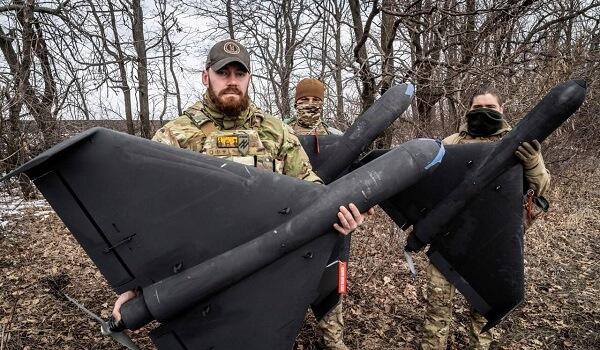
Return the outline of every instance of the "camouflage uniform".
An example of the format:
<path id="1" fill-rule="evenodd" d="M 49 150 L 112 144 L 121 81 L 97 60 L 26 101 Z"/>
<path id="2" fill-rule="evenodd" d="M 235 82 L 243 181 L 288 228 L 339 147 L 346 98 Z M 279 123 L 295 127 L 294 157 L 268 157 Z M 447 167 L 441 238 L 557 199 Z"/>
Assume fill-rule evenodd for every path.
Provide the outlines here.
<path id="1" fill-rule="evenodd" d="M 171 121 L 158 130 L 152 140 L 170 145 L 232 160 L 245 164 L 250 157 L 255 166 L 267 169 L 308 181 L 320 182 L 319 177 L 313 172 L 307 156 L 290 126 L 286 125 L 279 120 L 263 112 L 252 104 L 236 118 L 225 117 L 217 110 L 206 93 L 203 101 L 199 101 L 187 109 L 183 115 Z M 317 324 L 323 330 L 325 343 L 328 349 L 335 350 L 347 350 L 342 340 L 342 301 Z M 244 134 L 249 136 L 247 151 L 240 151 L 238 147 L 230 147 L 226 142 L 230 136 L 237 136 Z"/>
<path id="2" fill-rule="evenodd" d="M 525 169 L 524 173 L 525 179 L 530 188 L 535 191 L 536 196 L 543 196 L 547 190 L 550 183 L 550 175 L 544 163 L 540 153 L 540 160 L 531 168 Z M 490 136 L 478 137 L 473 136 L 468 133 L 466 124 L 461 125 L 459 132 L 451 135 L 442 141 L 446 144 L 462 144 L 484 142 L 495 142 L 502 138 L 511 128 L 506 121 L 503 121 L 503 125 L 497 132 Z"/>
<path id="3" fill-rule="evenodd" d="M 452 317 L 453 298 L 456 290 L 431 263 L 428 267 L 427 305 L 421 349 L 445 349 Z M 488 349 L 492 341 L 492 335 L 490 331 L 480 333 L 487 320 L 471 308 L 470 312 L 469 345 L 471 349 Z M 503 125 L 497 132 L 490 136 L 476 137 L 468 133 L 466 124 L 461 126 L 458 133 L 449 136 L 443 140 L 443 144 L 462 144 L 499 141 L 511 128 L 504 120 Z M 549 186 L 550 176 L 540 155 L 539 162 L 533 167 L 524 171 L 525 178 L 530 188 L 534 190 L 536 195 L 543 195 Z"/>
<path id="4" fill-rule="evenodd" d="M 319 178 L 312 170 L 308 157 L 291 129 L 279 120 L 265 113 L 252 104 L 238 116 L 233 118 L 224 115 L 218 111 L 206 93 L 203 101 L 199 101 L 187 109 L 183 115 L 171 121 L 158 130 L 152 140 L 174 146 L 244 163 L 249 159 L 256 166 L 308 181 L 320 182 Z M 245 135 L 249 144 L 247 149 L 225 143 L 229 139 L 239 140 Z"/>
<path id="5" fill-rule="evenodd" d="M 323 339 L 326 350 L 348 350 L 343 341 L 343 331 L 344 323 L 343 316 L 342 297 L 336 306 L 324 316 L 318 323 L 318 327 L 321 331 L 323 335 Z"/>
<path id="6" fill-rule="evenodd" d="M 287 121 L 297 135 L 327 135 L 331 133 L 321 120 L 323 101 L 317 101 L 309 102 L 300 100 L 296 102 L 297 118 Z M 339 303 L 322 318 L 318 323 L 318 328 L 322 331 L 325 349 L 330 350 L 348 350 L 343 341 L 343 328 L 344 324 L 343 317 L 342 298 Z"/>

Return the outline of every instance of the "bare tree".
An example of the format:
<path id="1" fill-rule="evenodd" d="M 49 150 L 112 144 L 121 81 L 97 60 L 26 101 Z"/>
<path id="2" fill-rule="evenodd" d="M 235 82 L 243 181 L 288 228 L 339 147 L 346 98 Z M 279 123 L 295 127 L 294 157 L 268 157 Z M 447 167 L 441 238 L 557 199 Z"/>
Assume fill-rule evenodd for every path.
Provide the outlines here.
<path id="1" fill-rule="evenodd" d="M 376 86 L 375 77 L 371 69 L 371 64 L 368 58 L 366 46 L 366 41 L 368 40 L 372 23 L 375 18 L 380 11 L 378 0 L 373 0 L 370 12 L 363 27 L 362 14 L 359 0 L 349 0 L 349 1 L 356 44 L 354 48 L 354 55 L 358 68 L 358 75 L 362 85 L 360 90 L 362 107 L 362 112 L 367 109 L 375 102 Z"/>
<path id="2" fill-rule="evenodd" d="M 136 59 L 137 67 L 138 91 L 139 115 L 141 124 L 140 133 L 143 138 L 152 138 L 152 132 L 150 126 L 150 117 L 148 89 L 148 66 L 146 52 L 146 44 L 144 36 L 144 30 L 143 23 L 144 21 L 143 12 L 140 0 L 132 0 L 131 4 L 132 12 L 131 18 L 132 22 L 132 28 L 134 47 L 137 55 Z"/>
<path id="3" fill-rule="evenodd" d="M 14 1 L 15 15 L 21 31 L 20 51 L 15 50 L 15 30 L 7 33 L 0 27 L 0 48 L 9 67 L 13 80 L 12 98 L 10 103 L 14 108 L 19 107 L 20 114 L 20 106 L 25 105 L 32 116 L 35 120 L 42 135 L 45 148 L 50 147 L 59 141 L 56 131 L 56 109 L 54 109 L 56 100 L 56 82 L 53 74 L 52 58 L 49 52 L 40 24 L 34 15 L 35 5 L 33 0 L 27 0 L 26 2 Z M 43 92 L 38 92 L 32 82 L 36 73 L 41 73 L 43 84 Z M 36 61 L 40 68 L 39 72 L 34 71 Z"/>

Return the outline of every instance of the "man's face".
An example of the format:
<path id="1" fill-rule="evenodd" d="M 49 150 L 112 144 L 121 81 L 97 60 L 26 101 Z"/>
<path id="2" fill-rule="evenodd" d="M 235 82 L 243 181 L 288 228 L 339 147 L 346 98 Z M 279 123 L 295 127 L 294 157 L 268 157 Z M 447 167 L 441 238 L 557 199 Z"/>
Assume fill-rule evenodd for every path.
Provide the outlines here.
<path id="1" fill-rule="evenodd" d="M 312 104 L 318 102 L 322 102 L 321 98 L 317 97 L 307 96 L 303 97 L 302 97 L 297 100 L 296 99 L 296 104 Z"/>
<path id="2" fill-rule="evenodd" d="M 491 94 L 484 94 L 482 95 L 478 95 L 474 97 L 471 105 L 470 110 L 478 108 L 484 108 L 493 109 L 503 114 L 503 106 L 500 105 L 497 97 Z"/>
<path id="3" fill-rule="evenodd" d="M 209 95 L 218 108 L 226 115 L 235 116 L 247 108 L 249 103 L 248 90 L 251 74 L 245 70 L 243 66 L 237 63 L 232 63 L 215 72 L 211 67 L 204 71 L 202 77 L 203 84 L 208 88 Z"/>

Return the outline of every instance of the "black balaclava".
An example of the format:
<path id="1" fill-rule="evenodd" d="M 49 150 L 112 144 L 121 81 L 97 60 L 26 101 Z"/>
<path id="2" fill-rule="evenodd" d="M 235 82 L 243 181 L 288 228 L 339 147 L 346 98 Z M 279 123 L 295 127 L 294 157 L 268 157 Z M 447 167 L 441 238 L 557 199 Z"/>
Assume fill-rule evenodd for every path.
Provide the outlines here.
<path id="1" fill-rule="evenodd" d="M 466 117 L 468 128 L 468 133 L 474 136 L 489 136 L 494 134 L 502 128 L 504 119 L 503 114 L 496 110 L 487 108 L 477 108 L 467 112 Z"/>

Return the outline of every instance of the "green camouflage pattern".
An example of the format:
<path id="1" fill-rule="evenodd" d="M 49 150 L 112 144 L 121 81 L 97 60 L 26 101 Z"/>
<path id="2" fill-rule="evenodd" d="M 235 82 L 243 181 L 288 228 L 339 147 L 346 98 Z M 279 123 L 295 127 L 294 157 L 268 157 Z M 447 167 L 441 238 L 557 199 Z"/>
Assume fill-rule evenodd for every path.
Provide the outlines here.
<path id="1" fill-rule="evenodd" d="M 297 114 L 296 118 L 289 123 L 289 124 L 297 135 L 326 135 L 330 133 L 322 122 L 321 118 L 323 107 L 323 101 L 317 101 L 309 102 L 307 101 L 298 101 L 296 104 Z"/>
<path id="2" fill-rule="evenodd" d="M 318 322 L 318 327 L 321 331 L 323 336 L 324 348 L 326 350 L 348 350 L 343 341 L 343 327 L 344 325 L 342 307 L 342 300 Z"/>
<path id="3" fill-rule="evenodd" d="M 255 130 L 262 145 L 255 144 L 254 149 L 262 158 L 265 163 L 268 158 L 273 159 L 276 165 L 274 170 L 283 174 L 308 181 L 321 182 L 319 178 L 312 170 L 309 159 L 292 129 L 281 121 L 262 111 L 252 103 L 239 116 L 233 117 L 225 116 L 217 110 L 206 93 L 203 100 L 197 102 L 186 110 L 183 115 L 171 121 L 158 130 L 152 140 L 177 147 L 203 153 L 208 155 L 210 149 L 214 149 L 212 141 L 207 142 L 207 137 L 213 140 L 216 135 L 210 135 L 215 132 L 226 132 L 243 131 L 247 134 L 249 130 Z M 235 157 L 235 155 L 223 155 L 222 158 Z M 267 168 L 270 166 L 261 166 Z"/>
<path id="4" fill-rule="evenodd" d="M 426 301 L 426 312 L 423 330 L 423 336 L 420 348 L 424 350 L 445 349 L 450 330 L 450 326 L 452 321 L 452 314 L 453 300 L 455 293 L 455 289 L 435 267 L 430 264 L 428 268 L 428 279 Z M 469 349 L 485 350 L 488 349 L 492 341 L 492 335 L 491 331 L 480 333 L 487 321 L 483 316 L 471 309 L 470 314 L 469 339 L 470 338 Z"/>

